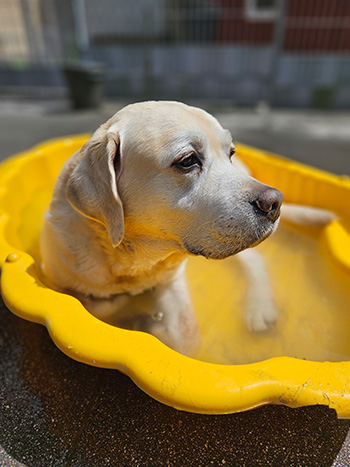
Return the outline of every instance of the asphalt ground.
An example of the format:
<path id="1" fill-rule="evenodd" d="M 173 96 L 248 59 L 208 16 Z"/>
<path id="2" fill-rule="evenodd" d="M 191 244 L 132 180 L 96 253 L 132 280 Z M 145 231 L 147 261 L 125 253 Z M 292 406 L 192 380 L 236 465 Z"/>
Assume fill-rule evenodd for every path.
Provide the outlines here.
<path id="1" fill-rule="evenodd" d="M 350 174 L 350 111 L 346 112 L 325 111 L 275 110 L 271 111 L 262 105 L 255 109 L 235 108 L 211 103 L 190 102 L 190 104 L 200 106 L 216 116 L 224 127 L 228 128 L 232 133 L 234 140 L 285 156 L 336 174 Z M 31 101 L 0 96 L 0 133 L 1 143 L 0 160 L 12 154 L 26 149 L 46 139 L 80 133 L 92 132 L 128 102 L 107 102 L 100 109 L 94 110 L 72 112 L 66 99 Z"/>
<path id="2" fill-rule="evenodd" d="M 350 465 L 350 420 L 338 420 L 334 411 L 323 405 L 293 409 L 282 406 L 266 406 L 244 413 L 219 416 L 197 415 L 178 411 L 157 402 L 138 389 L 129 378 L 116 371 L 94 368 L 73 361 L 56 348 L 44 327 L 23 320 L 10 313 L 1 301 L 0 308 L 0 462 L 0 467 L 21 466 L 33 467 L 62 466 L 92 467 L 113 466 L 294 466 L 321 467 Z M 269 111 L 263 107 L 253 110 L 239 109 L 203 104 L 202 106 L 216 115 L 225 127 L 229 128 L 237 141 L 275 152 L 338 174 L 348 174 L 350 170 L 350 113 L 324 113 L 292 111 Z M 91 132 L 125 103 L 107 103 L 97 111 L 71 112 L 66 101 L 25 101 L 18 99 L 3 98 L 0 102 L 0 156 L 3 158 L 50 138 L 79 133 Z"/>

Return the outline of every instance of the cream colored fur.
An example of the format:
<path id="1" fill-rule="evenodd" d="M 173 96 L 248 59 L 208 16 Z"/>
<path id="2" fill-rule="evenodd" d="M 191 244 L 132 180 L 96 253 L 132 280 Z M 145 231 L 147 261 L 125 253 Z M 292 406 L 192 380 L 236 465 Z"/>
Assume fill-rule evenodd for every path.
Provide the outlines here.
<path id="1" fill-rule="evenodd" d="M 278 223 L 258 215 L 252 206 L 254 199 L 267 187 L 249 176 L 243 165 L 230 157 L 232 142 L 230 133 L 222 128 L 215 118 L 202 110 L 173 102 L 147 102 L 127 106 L 100 127 L 83 147 L 66 162 L 58 178 L 41 236 L 41 266 L 46 282 L 54 289 L 71 294 L 79 298 L 90 312 L 100 318 L 118 325 L 150 332 L 170 346 L 183 353 L 191 353 L 199 342 L 198 330 L 185 280 L 185 260 L 189 254 L 218 259 L 227 257 L 259 243 L 274 231 Z M 250 250 L 241 260 L 251 278 L 250 287 L 252 291 L 259 284 L 260 303 L 265 297 L 270 305 L 262 309 L 255 306 L 254 293 L 248 294 L 247 319 L 252 330 L 264 330 L 274 322 L 276 315 L 268 281 L 262 260 Z M 185 159 L 190 160 L 192 153 L 199 157 L 200 164 L 188 170 L 178 164 Z"/>

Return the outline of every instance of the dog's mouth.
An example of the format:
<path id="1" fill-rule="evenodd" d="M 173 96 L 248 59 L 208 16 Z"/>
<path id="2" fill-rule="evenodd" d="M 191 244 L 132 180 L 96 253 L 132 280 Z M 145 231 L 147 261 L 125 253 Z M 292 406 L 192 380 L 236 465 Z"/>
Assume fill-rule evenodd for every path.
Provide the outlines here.
<path id="1" fill-rule="evenodd" d="M 211 231 L 209 235 L 205 237 L 202 241 L 198 240 L 192 243 L 188 240 L 183 243 L 184 247 L 190 255 L 203 256 L 209 259 L 225 259 L 238 253 L 248 248 L 256 247 L 274 233 L 278 226 L 279 222 L 279 212 L 274 220 L 267 223 L 259 223 L 252 228 L 252 227 L 240 229 L 239 232 L 232 230 L 228 232 L 224 230 L 216 229 Z"/>
<path id="2" fill-rule="evenodd" d="M 267 232 L 259 238 L 253 243 L 247 248 L 253 248 L 257 246 L 273 234 L 276 230 L 279 224 L 280 218 L 280 211 L 277 216 L 274 220 Z"/>

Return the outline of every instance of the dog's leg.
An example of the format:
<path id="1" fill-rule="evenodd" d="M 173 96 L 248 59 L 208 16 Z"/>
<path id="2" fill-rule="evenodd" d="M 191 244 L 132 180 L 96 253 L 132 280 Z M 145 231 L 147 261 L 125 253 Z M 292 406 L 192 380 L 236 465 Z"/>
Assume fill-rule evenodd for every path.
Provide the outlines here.
<path id="1" fill-rule="evenodd" d="M 245 316 L 249 329 L 256 332 L 267 330 L 274 325 L 277 317 L 277 311 L 273 296 L 268 272 L 265 260 L 261 253 L 255 249 L 247 249 L 237 255 L 247 277 L 247 291 Z M 337 216 L 332 212 L 327 210 L 305 206 L 283 203 L 281 210 L 281 220 L 300 225 L 317 226 L 322 227 L 337 219 Z"/>
<path id="2" fill-rule="evenodd" d="M 323 209 L 307 206 L 285 203 L 283 203 L 281 207 L 281 220 L 289 222 L 300 225 L 313 226 L 320 226 L 320 227 L 328 225 L 331 222 L 338 219 L 337 215 L 330 211 Z"/>
<path id="3" fill-rule="evenodd" d="M 164 284 L 159 284 L 153 288 L 135 296 L 127 294 L 117 295 L 108 299 L 81 298 L 82 304 L 96 317 L 110 324 L 127 329 L 148 332 L 170 347 L 186 355 L 193 355 L 200 345 L 200 339 L 198 327 L 192 306 L 185 275 L 185 263 L 183 263 L 176 273 L 172 281 Z"/>
<path id="4" fill-rule="evenodd" d="M 247 249 L 238 254 L 236 257 L 240 262 L 245 272 L 247 280 L 247 290 L 245 310 L 245 319 L 250 330 L 256 332 L 266 331 L 274 325 L 277 317 L 277 312 L 272 293 L 269 277 L 265 260 L 261 254 L 256 249 Z"/>
<path id="5" fill-rule="evenodd" d="M 91 297 L 81 296 L 77 297 L 82 303 L 87 310 L 94 316 L 102 321 L 106 322 L 110 324 L 114 325 L 116 320 L 118 316 L 118 312 L 129 305 L 130 299 L 127 294 L 121 294 L 110 298 L 102 299 L 95 299 Z"/>
<path id="6" fill-rule="evenodd" d="M 187 355 L 192 355 L 199 349 L 200 343 L 200 336 L 198 327 L 187 286 L 185 274 L 185 265 L 183 264 L 177 273 L 175 278 L 171 283 L 158 285 L 155 289 L 155 311 L 153 314 L 154 324 L 150 327 L 149 332 L 157 337 L 164 343 L 175 350 Z"/>

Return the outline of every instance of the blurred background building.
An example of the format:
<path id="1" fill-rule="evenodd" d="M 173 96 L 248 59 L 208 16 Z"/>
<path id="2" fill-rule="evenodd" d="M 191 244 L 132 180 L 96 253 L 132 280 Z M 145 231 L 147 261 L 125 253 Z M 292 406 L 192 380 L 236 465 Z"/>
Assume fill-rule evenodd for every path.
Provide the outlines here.
<path id="1" fill-rule="evenodd" d="M 138 99 L 154 98 L 226 100 L 236 105 L 254 105 L 263 101 L 275 106 L 345 108 L 350 108 L 350 0 L 69 0 L 0 0 L 0 93 L 17 92 L 56 95 L 64 92 L 65 82 L 62 71 L 68 61 L 97 61 L 105 66 L 104 91 L 108 96 Z"/>

